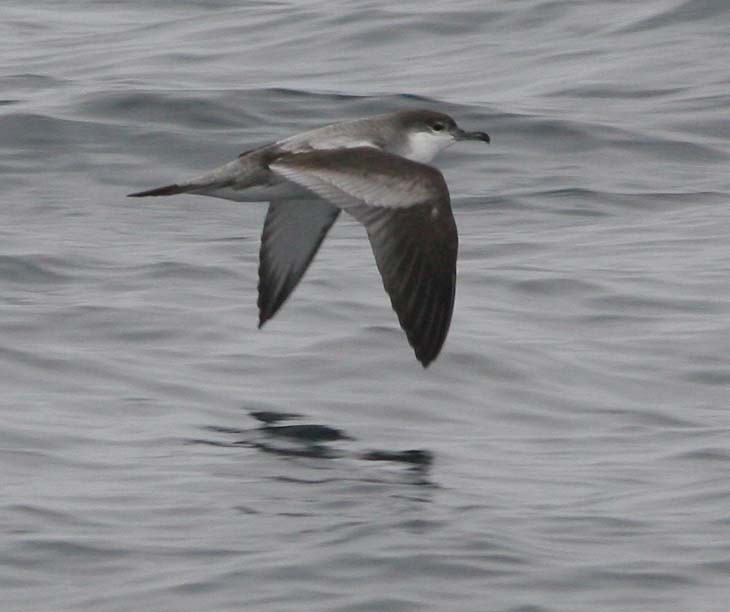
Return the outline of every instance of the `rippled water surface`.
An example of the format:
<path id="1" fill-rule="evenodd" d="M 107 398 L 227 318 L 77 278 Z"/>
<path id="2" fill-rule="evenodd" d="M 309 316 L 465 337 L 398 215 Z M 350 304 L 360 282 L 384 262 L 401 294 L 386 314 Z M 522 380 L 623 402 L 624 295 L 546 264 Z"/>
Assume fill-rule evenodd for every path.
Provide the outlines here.
<path id="1" fill-rule="evenodd" d="M 2 610 L 12 611 L 449 611 L 574 612 L 725 611 L 730 593 L 730 115 L 730 5 L 724 0 L 424 2 L 43 1 L 8 0 L 0 17 L 0 502 Z M 460 236 L 459 285 L 451 332 L 440 358 L 426 371 L 415 361 L 388 303 L 360 226 L 342 217 L 300 287 L 275 319 L 257 331 L 256 293 L 259 237 L 266 206 L 187 196 L 131 201 L 124 194 L 174 181 L 228 161 L 246 148 L 326 123 L 416 105 L 451 112 L 466 129 L 488 130 L 494 144 L 462 143 L 437 159 L 449 183 Z"/>

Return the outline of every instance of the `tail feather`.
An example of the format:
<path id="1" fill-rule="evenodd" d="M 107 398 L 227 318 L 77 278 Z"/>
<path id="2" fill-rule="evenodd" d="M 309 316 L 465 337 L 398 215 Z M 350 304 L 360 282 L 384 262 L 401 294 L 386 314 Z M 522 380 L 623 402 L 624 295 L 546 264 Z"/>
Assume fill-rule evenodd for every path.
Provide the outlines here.
<path id="1" fill-rule="evenodd" d="M 236 159 L 205 174 L 182 182 L 130 194 L 127 197 L 167 196 L 186 193 L 199 194 L 205 194 L 217 188 L 223 188 L 241 179 L 242 173 L 257 171 L 258 167 L 249 165 L 244 169 L 241 160 Z"/>
<path id="2" fill-rule="evenodd" d="M 172 184 L 170 185 L 130 194 L 126 197 L 164 196 L 173 195 L 190 192 L 195 187 L 183 185 Z"/>

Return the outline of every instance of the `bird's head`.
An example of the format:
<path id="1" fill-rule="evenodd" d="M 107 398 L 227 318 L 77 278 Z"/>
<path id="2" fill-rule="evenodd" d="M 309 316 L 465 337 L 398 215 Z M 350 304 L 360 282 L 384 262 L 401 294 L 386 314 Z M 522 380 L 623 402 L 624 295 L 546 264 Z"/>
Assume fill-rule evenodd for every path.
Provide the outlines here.
<path id="1" fill-rule="evenodd" d="M 489 143 L 490 139 L 487 133 L 478 131 L 468 132 L 461 129 L 453 118 L 446 114 L 429 110 L 411 110 L 395 113 L 401 126 L 406 132 L 405 142 L 401 154 L 411 160 L 426 163 L 430 161 L 441 151 L 458 141 L 467 140 L 476 140 Z"/>

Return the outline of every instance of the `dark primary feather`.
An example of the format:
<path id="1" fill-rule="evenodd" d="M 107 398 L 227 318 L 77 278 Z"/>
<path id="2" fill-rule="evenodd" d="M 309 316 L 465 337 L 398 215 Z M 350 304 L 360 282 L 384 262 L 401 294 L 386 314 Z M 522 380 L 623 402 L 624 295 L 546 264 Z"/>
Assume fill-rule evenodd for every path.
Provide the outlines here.
<path id="1" fill-rule="evenodd" d="M 318 199 L 310 200 L 271 201 L 266 217 L 262 234 L 260 251 L 258 296 L 259 328 L 277 312 L 297 285 L 306 271 L 330 228 L 339 215 L 340 210 L 328 202 Z"/>
<path id="2" fill-rule="evenodd" d="M 371 148 L 332 151 L 322 150 L 284 158 L 275 164 L 274 169 L 318 194 L 340 205 L 365 226 L 384 285 L 400 323 L 419 360 L 425 367 L 438 356 L 449 331 L 455 296 L 458 237 L 447 187 L 441 173 L 432 167 Z M 400 200 L 386 204 L 378 198 L 393 199 L 397 193 Z"/>
<path id="3" fill-rule="evenodd" d="M 368 207 L 353 209 L 352 214 L 365 225 L 386 292 L 418 360 L 426 367 L 438 356 L 449 331 L 455 296 L 458 237 L 455 223 L 447 200 L 445 207 L 425 204 L 402 209 L 391 209 Z M 434 218 L 434 209 L 438 216 Z"/>

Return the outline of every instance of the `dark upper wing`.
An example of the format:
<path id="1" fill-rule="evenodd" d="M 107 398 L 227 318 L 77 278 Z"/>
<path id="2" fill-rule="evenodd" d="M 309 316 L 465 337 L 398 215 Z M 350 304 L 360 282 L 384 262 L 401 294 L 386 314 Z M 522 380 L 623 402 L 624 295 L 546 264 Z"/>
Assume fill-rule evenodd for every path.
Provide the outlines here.
<path id="1" fill-rule="evenodd" d="M 454 302 L 458 237 L 447 188 L 441 173 L 434 168 L 371 148 L 355 148 L 286 155 L 271 165 L 271 169 L 291 181 L 301 185 L 351 214 L 365 226 L 386 291 L 419 361 L 426 366 L 437 357 L 448 333 Z"/>
<path id="2" fill-rule="evenodd" d="M 383 283 L 400 322 L 419 361 L 426 366 L 437 357 L 447 336 L 453 310 L 456 282 L 456 264 L 458 241 L 456 227 L 451 213 L 433 219 L 431 205 L 418 205 L 404 209 L 379 209 L 367 206 L 353 208 L 349 210 L 366 227 Z"/>
<path id="3" fill-rule="evenodd" d="M 331 204 L 321 199 L 302 200 L 272 201 L 269 206 L 262 234 L 259 267 L 259 328 L 278 311 L 300 280 L 314 257 L 327 233 L 341 211 Z"/>

